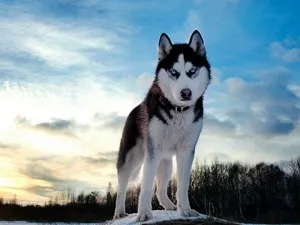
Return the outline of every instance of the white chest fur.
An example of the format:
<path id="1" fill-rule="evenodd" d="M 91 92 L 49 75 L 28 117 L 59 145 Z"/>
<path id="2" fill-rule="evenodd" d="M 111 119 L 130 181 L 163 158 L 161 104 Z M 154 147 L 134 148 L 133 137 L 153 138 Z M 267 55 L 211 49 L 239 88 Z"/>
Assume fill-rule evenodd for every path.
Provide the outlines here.
<path id="1" fill-rule="evenodd" d="M 192 109 L 180 113 L 172 111 L 173 119 L 167 119 L 167 124 L 165 124 L 157 118 L 153 117 L 150 121 L 149 126 L 149 133 L 153 143 L 154 151 L 160 151 L 163 158 L 170 158 L 174 154 L 176 150 L 191 150 L 195 145 L 202 129 L 202 119 L 195 123 L 193 123 L 194 118 L 194 114 Z M 169 118 L 166 115 L 165 118 Z"/>

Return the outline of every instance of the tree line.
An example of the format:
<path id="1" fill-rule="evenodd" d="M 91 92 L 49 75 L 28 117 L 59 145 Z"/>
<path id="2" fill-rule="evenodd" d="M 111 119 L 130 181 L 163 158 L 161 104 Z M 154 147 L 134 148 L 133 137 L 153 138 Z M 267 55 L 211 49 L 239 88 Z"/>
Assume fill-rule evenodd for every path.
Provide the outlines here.
<path id="1" fill-rule="evenodd" d="M 220 162 L 216 160 L 211 165 L 200 164 L 197 160 L 191 172 L 189 195 L 191 207 L 205 214 L 238 222 L 259 223 L 300 223 L 300 157 L 292 159 L 283 167 L 273 164 L 267 164 L 263 162 L 253 165 L 241 164 L 240 162 L 228 163 Z M 105 195 L 97 192 L 86 193 L 82 192 L 76 195 L 72 188 L 51 198 L 43 205 L 22 205 L 18 203 L 16 198 L 6 202 L 0 197 L 0 220 L 18 220 L 37 221 L 44 222 L 48 221 L 77 222 L 97 222 L 111 219 L 114 212 L 116 193 L 109 182 Z M 127 213 L 135 213 L 137 210 L 137 206 L 140 189 L 140 185 L 129 187 L 126 202 Z M 168 185 L 168 194 L 171 200 L 176 204 L 176 179 L 174 175 Z M 154 209 L 162 209 L 155 195 L 153 195 L 152 204 Z M 156 192 L 156 184 L 153 191 Z"/>

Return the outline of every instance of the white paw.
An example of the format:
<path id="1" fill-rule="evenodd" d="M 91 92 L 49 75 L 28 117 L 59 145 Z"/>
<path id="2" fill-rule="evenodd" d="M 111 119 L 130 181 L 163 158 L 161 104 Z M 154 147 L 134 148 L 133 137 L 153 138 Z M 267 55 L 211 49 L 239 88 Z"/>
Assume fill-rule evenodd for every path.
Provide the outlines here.
<path id="1" fill-rule="evenodd" d="M 138 212 L 136 220 L 137 222 L 141 222 L 153 219 L 153 215 L 151 211 L 152 210 L 144 210 L 146 211 Z"/>
<path id="2" fill-rule="evenodd" d="M 124 212 L 122 213 L 116 213 L 113 218 L 114 219 L 118 219 L 128 216 L 128 214 Z"/>
<path id="3" fill-rule="evenodd" d="M 180 210 L 180 215 L 184 217 L 196 217 L 200 216 L 200 212 L 199 214 L 196 210 L 190 209 L 181 209 L 180 207 L 179 212 Z"/>
<path id="4" fill-rule="evenodd" d="M 177 210 L 177 206 L 175 205 L 171 202 L 167 204 L 163 204 L 162 206 L 163 206 L 165 210 L 169 210 L 174 211 L 175 210 L 176 211 Z"/>

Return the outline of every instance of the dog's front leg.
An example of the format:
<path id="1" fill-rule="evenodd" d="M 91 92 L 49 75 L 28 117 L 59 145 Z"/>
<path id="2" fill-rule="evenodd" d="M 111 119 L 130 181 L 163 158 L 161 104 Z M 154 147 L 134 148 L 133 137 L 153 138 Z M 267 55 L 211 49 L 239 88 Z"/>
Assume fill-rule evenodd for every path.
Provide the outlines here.
<path id="1" fill-rule="evenodd" d="M 143 180 L 142 178 L 141 190 L 139 198 L 138 210 L 137 219 L 136 219 L 138 222 L 143 221 L 149 220 L 153 218 L 152 211 L 151 213 L 152 207 L 151 203 L 153 191 L 153 187 L 155 175 L 158 167 L 158 158 L 156 153 L 155 155 L 154 149 L 150 149 L 150 151 L 148 150 L 145 155 L 144 161 Z"/>
<path id="2" fill-rule="evenodd" d="M 195 152 L 194 148 L 190 148 L 192 149 L 186 149 L 178 150 L 176 154 L 177 166 L 177 191 L 176 195 L 177 199 L 177 207 L 181 215 L 182 216 L 186 217 L 190 217 L 199 216 L 200 214 L 196 211 L 192 209 L 191 209 L 188 197 L 188 192 L 190 177 L 190 173 L 194 156 L 194 152 Z"/>

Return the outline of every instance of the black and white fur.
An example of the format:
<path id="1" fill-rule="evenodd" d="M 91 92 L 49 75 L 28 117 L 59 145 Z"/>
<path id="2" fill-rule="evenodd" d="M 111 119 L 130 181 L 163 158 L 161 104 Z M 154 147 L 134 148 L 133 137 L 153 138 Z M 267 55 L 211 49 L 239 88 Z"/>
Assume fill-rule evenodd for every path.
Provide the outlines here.
<path id="1" fill-rule="evenodd" d="M 143 175 L 138 206 L 137 222 L 152 219 L 151 203 L 154 181 L 156 177 L 157 189 L 156 194 L 160 204 L 167 210 L 174 210 L 178 209 L 181 215 L 186 217 L 199 215 L 197 211 L 191 209 L 189 202 L 188 195 L 190 172 L 195 152 L 195 147 L 202 129 L 203 111 L 203 95 L 211 79 L 210 65 L 207 59 L 203 39 L 196 29 L 192 34 L 188 44 L 172 44 L 171 40 L 165 33 L 161 34 L 159 41 L 158 62 L 154 80 L 144 100 L 130 112 L 126 121 L 121 139 L 117 165 L 118 177 L 118 191 L 114 219 L 126 216 L 125 203 L 128 182 L 136 177 L 143 164 Z M 172 158 L 175 154 L 177 162 L 177 207 L 173 204 L 167 195 L 167 188 L 172 172 Z"/>

